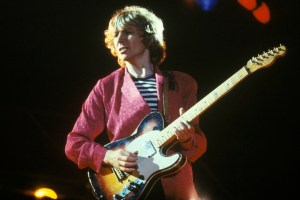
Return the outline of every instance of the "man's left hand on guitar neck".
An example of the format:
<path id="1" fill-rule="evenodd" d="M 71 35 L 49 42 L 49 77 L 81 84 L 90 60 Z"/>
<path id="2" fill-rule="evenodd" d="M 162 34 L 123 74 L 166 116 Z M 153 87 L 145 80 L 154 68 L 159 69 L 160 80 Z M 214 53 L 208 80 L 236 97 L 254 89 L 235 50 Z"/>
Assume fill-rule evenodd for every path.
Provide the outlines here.
<path id="1" fill-rule="evenodd" d="M 174 127 L 175 129 L 175 134 L 177 138 L 178 141 L 184 150 L 188 150 L 192 148 L 193 145 L 192 136 L 195 132 L 195 127 L 191 125 L 188 121 L 184 120 L 183 120 Z M 181 115 L 185 112 L 184 108 L 180 108 L 179 110 L 179 114 Z"/>

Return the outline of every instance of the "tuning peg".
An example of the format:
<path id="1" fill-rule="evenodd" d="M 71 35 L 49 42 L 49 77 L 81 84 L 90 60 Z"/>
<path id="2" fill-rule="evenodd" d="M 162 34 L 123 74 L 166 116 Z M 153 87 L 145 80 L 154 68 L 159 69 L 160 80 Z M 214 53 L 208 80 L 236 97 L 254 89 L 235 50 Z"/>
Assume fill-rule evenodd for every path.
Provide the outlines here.
<path id="1" fill-rule="evenodd" d="M 274 56 L 273 55 L 273 51 L 269 50 L 268 51 L 268 55 Z"/>
<path id="2" fill-rule="evenodd" d="M 268 58 L 268 54 L 265 52 L 262 54 L 263 58 Z"/>
<path id="3" fill-rule="evenodd" d="M 252 60 L 252 62 L 256 64 L 261 65 L 261 64 L 258 59 L 259 58 L 253 57 Z"/>

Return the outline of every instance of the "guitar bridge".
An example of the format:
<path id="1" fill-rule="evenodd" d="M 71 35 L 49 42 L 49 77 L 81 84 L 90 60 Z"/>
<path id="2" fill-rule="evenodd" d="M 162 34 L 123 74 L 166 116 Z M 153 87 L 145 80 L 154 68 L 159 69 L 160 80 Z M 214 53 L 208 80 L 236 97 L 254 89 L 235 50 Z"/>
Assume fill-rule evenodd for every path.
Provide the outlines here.
<path id="1" fill-rule="evenodd" d="M 145 182 L 142 180 L 138 178 L 136 179 L 131 181 L 129 180 L 130 183 L 122 190 L 117 194 L 113 195 L 113 199 L 116 200 L 120 200 L 135 199 L 139 196 L 145 185 Z"/>

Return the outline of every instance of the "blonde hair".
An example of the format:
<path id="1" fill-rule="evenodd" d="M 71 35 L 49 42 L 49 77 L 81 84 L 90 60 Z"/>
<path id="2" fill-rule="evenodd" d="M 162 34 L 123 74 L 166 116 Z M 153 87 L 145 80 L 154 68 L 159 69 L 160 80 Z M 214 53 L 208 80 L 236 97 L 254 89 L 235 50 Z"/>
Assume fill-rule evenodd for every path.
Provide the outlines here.
<path id="1" fill-rule="evenodd" d="M 142 41 L 149 50 L 150 52 L 150 57 L 151 61 L 155 66 L 159 66 L 164 60 L 166 56 L 166 46 L 163 34 L 164 28 L 162 20 L 158 17 L 151 11 L 145 8 L 138 6 L 127 6 L 122 9 L 115 11 L 109 22 L 108 28 L 104 31 L 105 37 L 105 43 L 106 47 L 110 50 L 113 56 L 117 56 L 116 50 L 113 41 L 116 33 L 127 28 L 127 27 L 132 26 L 138 28 L 141 34 Z M 125 65 L 124 61 L 118 57 L 118 62 L 121 67 L 124 67 Z"/>

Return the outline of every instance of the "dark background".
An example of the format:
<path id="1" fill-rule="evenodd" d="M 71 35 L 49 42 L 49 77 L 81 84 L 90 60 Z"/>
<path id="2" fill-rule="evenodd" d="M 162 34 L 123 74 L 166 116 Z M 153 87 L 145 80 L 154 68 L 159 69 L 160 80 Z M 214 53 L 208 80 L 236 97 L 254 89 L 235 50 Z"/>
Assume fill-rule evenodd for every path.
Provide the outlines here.
<path id="1" fill-rule="evenodd" d="M 299 166 L 298 123 L 299 100 L 298 95 L 299 87 L 298 83 L 299 69 L 298 59 L 299 33 L 299 1 L 285 0 L 265 0 L 271 11 L 271 21 L 266 24 L 259 23 L 252 14 L 233 0 L 219 0 L 211 12 L 204 12 L 198 4 L 187 5 L 184 0 L 140 0 L 135 1 L 113 0 L 58 0 L 16 1 L 12 0 L 1 2 L 1 89 L 1 178 L 0 193 L 1 199 L 30 199 L 30 196 L 24 196 L 40 186 L 52 187 L 59 194 L 61 199 L 93 199 L 85 171 L 81 171 L 65 157 L 64 148 L 67 134 L 71 129 L 80 111 L 83 101 L 98 79 L 118 68 L 116 60 L 104 46 L 103 32 L 113 11 L 126 5 L 137 4 L 151 9 L 164 20 L 168 56 L 161 68 L 179 70 L 189 73 L 199 82 L 199 100 L 247 63 L 252 57 L 282 44 L 288 49 L 285 57 L 279 57 L 271 67 L 262 69 L 249 76 L 201 116 L 202 127 L 206 134 L 208 142 L 207 152 L 194 165 L 197 188 L 205 200 L 289 199 L 298 193 Z"/>

